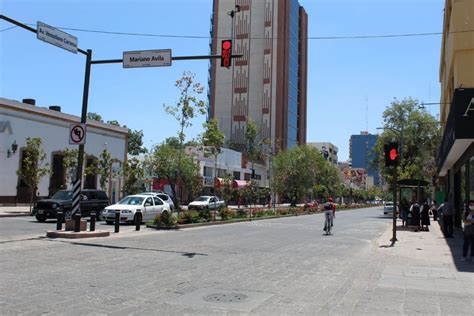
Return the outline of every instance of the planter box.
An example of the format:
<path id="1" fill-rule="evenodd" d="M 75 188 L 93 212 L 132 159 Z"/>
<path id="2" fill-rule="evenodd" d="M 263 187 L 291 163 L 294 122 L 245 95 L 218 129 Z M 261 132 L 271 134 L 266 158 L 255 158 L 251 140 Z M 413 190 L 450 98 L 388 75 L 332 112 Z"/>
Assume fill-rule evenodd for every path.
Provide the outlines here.
<path id="1" fill-rule="evenodd" d="M 74 231 L 75 225 L 75 221 L 73 220 L 66 220 L 65 226 L 65 230 L 68 231 Z M 80 231 L 86 231 L 87 229 L 87 221 L 81 219 L 80 226 Z"/>

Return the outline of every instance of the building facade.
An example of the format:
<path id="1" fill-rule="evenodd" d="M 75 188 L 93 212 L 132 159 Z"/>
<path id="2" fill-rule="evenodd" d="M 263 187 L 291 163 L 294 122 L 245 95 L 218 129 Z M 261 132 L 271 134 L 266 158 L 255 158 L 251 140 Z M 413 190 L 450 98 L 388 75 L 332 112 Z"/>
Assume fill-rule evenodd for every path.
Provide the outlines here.
<path id="1" fill-rule="evenodd" d="M 225 135 L 225 140 L 229 147 L 241 150 L 245 148 L 245 133 L 247 124 L 250 120 L 256 123 L 260 132 L 257 138 L 270 140 L 272 148 L 283 149 L 306 143 L 307 44 L 307 14 L 297 0 L 263 0 L 259 1 L 243 0 L 214 0 L 211 22 L 211 54 L 220 54 L 221 39 L 233 39 L 233 54 L 243 54 L 242 58 L 234 59 L 229 69 L 220 66 L 220 59 L 211 60 L 209 75 L 209 117 L 218 119 L 219 128 Z"/>
<path id="2" fill-rule="evenodd" d="M 438 187 L 441 194 L 437 197 L 445 196 L 451 201 L 455 209 L 455 222 L 457 226 L 461 226 L 461 215 L 466 203 L 474 199 L 474 36 L 472 31 L 474 27 L 474 1 L 446 0 L 445 6 L 443 34 L 441 50 L 440 71 L 441 94 L 440 107 L 440 118 L 443 136 L 437 159 L 439 176 Z"/>
<path id="3" fill-rule="evenodd" d="M 308 145 L 313 147 L 315 148 L 322 153 L 324 158 L 336 167 L 338 164 L 338 147 L 333 144 L 329 142 L 309 142 Z"/>
<path id="4" fill-rule="evenodd" d="M 17 170 L 21 168 L 26 155 L 24 151 L 27 137 L 39 137 L 42 141 L 42 148 L 46 154 L 46 159 L 44 163 L 49 165 L 50 170 L 49 174 L 42 178 L 38 187 L 38 195 L 42 197 L 50 196 L 60 189 L 68 187 L 66 172 L 63 166 L 63 152 L 65 148 L 74 149 L 79 145 L 69 145 L 69 124 L 80 123 L 79 117 L 60 112 L 60 107 L 43 108 L 34 105 L 34 100 L 28 99 L 29 104 L 8 99 L 0 98 L 0 204 L 6 204 L 29 203 L 32 190 L 17 176 Z M 127 152 L 127 129 L 95 121 L 88 121 L 85 148 L 86 156 L 84 162 L 85 167 L 90 165 L 99 158 L 102 151 L 106 149 L 116 161 L 112 167 L 114 176 L 111 175 L 106 189 L 111 202 L 116 201 L 120 196 L 122 184 L 121 178 L 117 172 L 126 158 Z M 99 175 L 89 175 L 84 177 L 83 188 L 99 189 Z"/>
<path id="5" fill-rule="evenodd" d="M 351 135 L 350 140 L 350 149 L 349 153 L 352 164 L 352 168 L 360 168 L 365 169 L 368 176 L 372 177 L 375 185 L 380 185 L 380 178 L 378 169 L 372 166 L 372 161 L 377 157 L 376 153 L 374 149 L 377 141 L 377 135 L 370 134 L 364 131 L 357 135 Z"/>

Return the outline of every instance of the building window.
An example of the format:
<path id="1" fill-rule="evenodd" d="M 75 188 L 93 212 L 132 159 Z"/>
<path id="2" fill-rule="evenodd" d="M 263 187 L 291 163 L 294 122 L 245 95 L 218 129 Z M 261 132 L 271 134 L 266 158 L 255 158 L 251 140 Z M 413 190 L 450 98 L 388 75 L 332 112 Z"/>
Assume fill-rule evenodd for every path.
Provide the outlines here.
<path id="1" fill-rule="evenodd" d="M 213 175 L 213 168 L 205 166 L 204 167 L 203 172 L 203 176 L 208 177 L 212 177 Z"/>
<path id="2" fill-rule="evenodd" d="M 86 176 L 84 185 L 84 189 L 97 189 L 97 174 L 95 173 L 91 173 L 87 174 L 86 172 Z M 86 161 L 86 170 L 88 167 L 92 167 L 95 164 L 97 164 L 97 158 L 93 157 L 88 157 Z"/>
<path id="3" fill-rule="evenodd" d="M 240 180 L 240 172 L 234 171 L 233 174 L 233 179 L 238 180 Z"/>
<path id="4" fill-rule="evenodd" d="M 245 173 L 244 176 L 244 180 L 246 181 L 250 181 L 251 179 L 251 174 L 249 173 Z"/>
<path id="5" fill-rule="evenodd" d="M 50 177 L 49 194 L 50 196 L 54 195 L 57 191 L 61 189 L 65 189 L 65 172 L 63 166 L 63 155 L 60 153 L 57 153 L 53 154 L 51 173 Z"/>

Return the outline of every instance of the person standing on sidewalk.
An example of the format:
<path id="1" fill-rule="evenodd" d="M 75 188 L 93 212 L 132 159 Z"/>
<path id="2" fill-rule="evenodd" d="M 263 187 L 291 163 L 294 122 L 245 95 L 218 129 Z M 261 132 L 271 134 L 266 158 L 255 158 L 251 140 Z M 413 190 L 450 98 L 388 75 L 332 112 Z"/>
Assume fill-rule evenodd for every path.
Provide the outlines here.
<path id="1" fill-rule="evenodd" d="M 436 201 L 433 201 L 431 207 L 431 211 L 433 215 L 433 221 L 437 221 L 437 205 Z"/>
<path id="2" fill-rule="evenodd" d="M 417 203 L 419 202 L 415 202 L 411 205 L 410 210 L 410 211 L 412 215 L 412 225 L 415 226 L 415 231 L 416 231 L 420 230 L 420 205 Z"/>
<path id="3" fill-rule="evenodd" d="M 469 262 L 474 255 L 474 200 L 471 200 L 465 211 L 463 215 L 464 229 L 464 237 L 462 258 L 461 261 L 466 261 L 469 245 L 471 249 L 469 259 Z"/>
<path id="4" fill-rule="evenodd" d="M 429 212 L 429 210 L 430 208 L 427 200 L 425 200 L 425 201 L 421 207 L 421 230 L 429 231 L 429 230 L 428 226 L 430 225 Z"/>
<path id="5" fill-rule="evenodd" d="M 437 211 L 441 211 L 443 215 L 443 229 L 444 233 L 447 238 L 452 238 L 453 232 L 453 212 L 454 214 L 453 208 L 451 204 L 446 197 L 444 203 L 441 204 Z"/>

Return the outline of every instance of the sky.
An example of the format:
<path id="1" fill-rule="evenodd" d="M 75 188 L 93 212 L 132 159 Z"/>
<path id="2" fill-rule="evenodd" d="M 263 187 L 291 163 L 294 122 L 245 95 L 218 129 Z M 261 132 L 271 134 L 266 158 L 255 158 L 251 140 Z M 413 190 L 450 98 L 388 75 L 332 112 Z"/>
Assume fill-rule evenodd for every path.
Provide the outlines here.
<path id="1" fill-rule="evenodd" d="M 367 39 L 308 39 L 307 142 L 328 141 L 338 146 L 340 162 L 349 158 L 349 136 L 364 131 L 377 133 L 376 128 L 382 125 L 382 112 L 393 100 L 411 97 L 426 103 L 437 103 L 440 95 L 439 71 L 441 35 Z M 0 13 L 35 28 L 38 21 L 57 27 L 116 32 L 141 33 L 160 35 L 186 35 L 209 36 L 212 0 L 0 0 Z M 172 67 L 123 69 L 121 64 L 92 65 L 88 111 L 100 114 L 104 120 L 116 120 L 130 128 L 143 130 L 146 148 L 178 134 L 178 122 L 164 111 L 163 104 L 172 105 L 178 100 L 179 94 L 174 84 L 184 71 L 196 73 L 196 80 L 207 87 L 201 98 L 207 102 L 208 60 L 194 60 L 190 61 L 173 61 Z M 8 29 L 13 25 L 0 19 L 0 97 L 17 100 L 35 98 L 38 106 L 60 105 L 63 112 L 80 116 L 84 81 L 85 55 L 74 54 L 36 39 L 36 35 L 18 27 Z M 300 0 L 308 15 L 308 35 L 312 37 L 405 34 L 442 32 L 444 0 Z M 93 59 L 120 59 L 124 51 L 172 48 L 172 56 L 209 55 L 209 39 L 172 38 L 155 36 L 128 36 L 69 30 L 63 30 L 77 37 L 80 49 L 93 49 Z M 187 140 L 200 135 L 205 116 L 194 119 L 193 126 L 186 130 Z M 435 117 L 439 112 L 439 105 L 430 105 L 425 108 Z"/>

